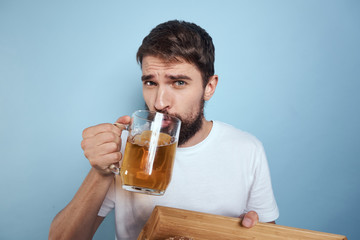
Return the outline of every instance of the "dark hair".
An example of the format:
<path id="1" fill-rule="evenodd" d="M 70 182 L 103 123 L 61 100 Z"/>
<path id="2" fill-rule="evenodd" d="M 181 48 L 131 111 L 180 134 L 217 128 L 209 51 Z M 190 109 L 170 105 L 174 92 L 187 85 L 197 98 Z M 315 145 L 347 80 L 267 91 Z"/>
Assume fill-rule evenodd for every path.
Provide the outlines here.
<path id="1" fill-rule="evenodd" d="M 142 44 L 139 48 L 136 56 L 138 63 L 142 64 L 142 61 L 145 56 L 153 56 L 160 57 L 168 61 L 178 61 L 182 58 L 189 63 L 194 64 L 202 74 L 204 88 L 208 82 L 210 77 L 214 75 L 214 71 L 215 49 L 211 37 L 204 29 L 193 23 L 183 21 L 173 20 L 158 25 L 144 38 Z"/>

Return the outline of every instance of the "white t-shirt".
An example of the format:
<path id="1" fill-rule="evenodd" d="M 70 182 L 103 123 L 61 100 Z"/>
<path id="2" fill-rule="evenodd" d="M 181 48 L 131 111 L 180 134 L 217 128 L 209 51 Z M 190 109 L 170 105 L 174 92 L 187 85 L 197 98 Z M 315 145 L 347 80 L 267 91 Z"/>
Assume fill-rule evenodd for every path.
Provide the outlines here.
<path id="1" fill-rule="evenodd" d="M 111 187 L 99 212 L 99 216 L 105 216 L 115 207 L 116 239 L 136 239 L 152 212 L 154 207 L 158 205 L 178 208 L 232 217 L 238 217 L 242 214 L 252 210 L 257 212 L 262 223 L 276 220 L 279 215 L 278 208 L 273 193 L 267 159 L 261 142 L 253 136 L 222 122 L 214 121 L 212 129 L 207 138 L 195 146 L 177 149 L 173 170 L 172 180 L 163 196 L 153 196 L 125 191 L 121 187 L 120 177 L 116 176 L 114 183 Z"/>

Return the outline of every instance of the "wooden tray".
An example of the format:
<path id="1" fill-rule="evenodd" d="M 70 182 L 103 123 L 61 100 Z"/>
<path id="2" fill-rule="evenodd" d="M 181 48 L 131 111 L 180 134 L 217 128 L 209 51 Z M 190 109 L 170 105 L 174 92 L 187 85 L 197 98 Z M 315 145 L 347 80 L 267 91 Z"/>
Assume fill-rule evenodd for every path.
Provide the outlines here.
<path id="1" fill-rule="evenodd" d="M 259 223 L 251 229 L 246 228 L 241 226 L 239 218 L 234 218 L 202 213 L 191 211 L 159 206 L 156 206 L 146 224 L 139 235 L 138 240 L 163 240 L 171 237 L 180 236 L 187 237 L 196 240 L 226 240 L 230 239 L 241 240 L 255 240 L 259 239 L 274 240 L 293 240 L 298 239 L 325 240 L 347 240 L 345 236 L 295 228 L 267 223 Z"/>

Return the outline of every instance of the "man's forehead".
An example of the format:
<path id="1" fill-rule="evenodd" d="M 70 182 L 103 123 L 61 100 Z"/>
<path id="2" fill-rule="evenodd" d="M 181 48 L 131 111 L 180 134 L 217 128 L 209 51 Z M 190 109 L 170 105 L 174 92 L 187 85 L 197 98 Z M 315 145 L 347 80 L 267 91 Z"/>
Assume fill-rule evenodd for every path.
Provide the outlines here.
<path id="1" fill-rule="evenodd" d="M 165 59 L 160 57 L 152 56 L 146 56 L 143 58 L 142 65 L 142 71 L 145 72 L 149 71 L 153 69 L 175 69 L 173 70 L 188 68 L 186 69 L 192 68 L 198 70 L 196 66 L 193 64 L 188 62 L 184 59 L 179 57 L 180 58 L 172 59 L 173 60 Z"/>
<path id="2" fill-rule="evenodd" d="M 184 58 L 180 57 L 176 57 L 166 58 L 159 56 L 148 55 L 143 58 L 142 65 L 152 63 L 161 63 L 165 65 L 174 65 L 184 63 L 188 63 Z"/>

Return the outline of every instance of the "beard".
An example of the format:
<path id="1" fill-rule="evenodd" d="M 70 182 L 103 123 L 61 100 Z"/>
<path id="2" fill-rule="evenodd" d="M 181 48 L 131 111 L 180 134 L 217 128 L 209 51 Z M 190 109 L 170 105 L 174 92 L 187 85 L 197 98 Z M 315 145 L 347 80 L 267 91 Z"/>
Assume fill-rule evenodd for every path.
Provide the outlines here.
<path id="1" fill-rule="evenodd" d="M 202 100 L 199 106 L 199 110 L 194 116 L 186 118 L 184 118 L 176 114 L 174 115 L 181 120 L 181 125 L 179 138 L 178 145 L 180 146 L 184 144 L 196 134 L 201 128 L 203 124 L 204 110 L 204 100 Z"/>
<path id="2" fill-rule="evenodd" d="M 199 105 L 199 109 L 197 113 L 190 115 L 192 116 L 187 116 L 183 117 L 178 114 L 170 114 L 171 115 L 176 117 L 180 119 L 181 121 L 181 125 L 179 137 L 178 146 L 180 146 L 184 144 L 196 134 L 201 128 L 203 124 L 204 112 L 204 107 L 205 101 L 201 98 Z M 162 113 L 169 114 L 169 113 L 165 110 L 163 111 L 157 111 Z M 146 105 L 147 109 L 149 108 Z"/>

